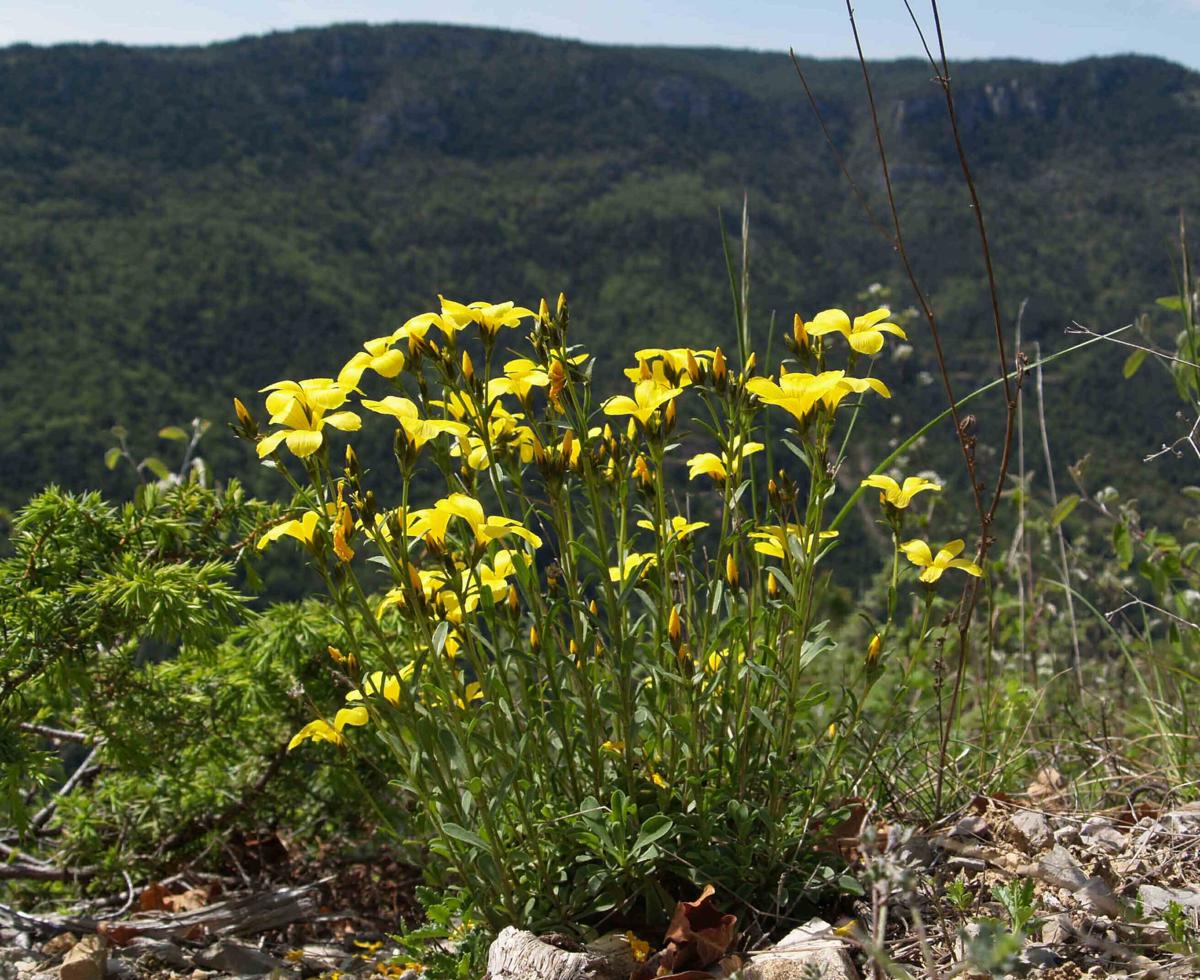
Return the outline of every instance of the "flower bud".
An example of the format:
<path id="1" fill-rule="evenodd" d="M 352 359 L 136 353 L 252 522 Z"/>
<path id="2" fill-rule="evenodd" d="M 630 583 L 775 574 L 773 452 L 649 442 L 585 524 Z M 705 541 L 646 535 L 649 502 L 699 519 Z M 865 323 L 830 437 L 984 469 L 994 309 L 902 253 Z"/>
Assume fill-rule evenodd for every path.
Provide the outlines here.
<path id="1" fill-rule="evenodd" d="M 574 638 L 572 638 L 569 643 L 568 651 L 570 656 L 575 659 L 577 659 L 579 655 L 579 648 Z"/>
<path id="2" fill-rule="evenodd" d="M 774 599 L 778 596 L 779 588 L 778 581 L 773 571 L 768 574 L 767 587 L 767 594 L 769 598 Z"/>
<path id="3" fill-rule="evenodd" d="M 564 292 L 560 292 L 557 302 L 556 313 L 557 316 L 561 316 L 566 308 L 567 306 L 567 299 Z"/>
<path id="4" fill-rule="evenodd" d="M 878 664 L 882 643 L 882 639 L 879 633 L 875 633 L 869 643 L 866 660 L 866 665 L 868 669 L 873 668 Z"/>
<path id="5" fill-rule="evenodd" d="M 803 320 L 797 312 L 794 316 L 793 327 L 793 335 L 798 352 L 806 352 L 809 346 L 809 337 Z"/>
<path id="6" fill-rule="evenodd" d="M 677 414 L 675 402 L 676 401 L 672 400 L 667 404 L 664 415 L 666 432 L 669 433 L 674 429 L 677 419 Z"/>
<path id="7" fill-rule="evenodd" d="M 682 626 L 679 611 L 677 606 L 673 606 L 670 614 L 667 631 L 669 639 L 674 650 L 678 653 L 682 639 Z"/>
<path id="8" fill-rule="evenodd" d="M 598 616 L 599 610 L 598 605 L 595 599 L 592 599 L 589 603 L 588 608 L 589 612 L 593 617 Z"/>
<path id="9" fill-rule="evenodd" d="M 730 589 L 735 590 L 738 588 L 740 576 L 738 565 L 735 557 L 731 551 L 727 556 L 725 567 L 725 575 L 726 583 Z"/>
<path id="10" fill-rule="evenodd" d="M 543 324 L 548 322 L 550 318 L 549 308 L 545 297 L 542 297 L 540 301 L 538 313 L 538 320 Z"/>
<path id="11" fill-rule="evenodd" d="M 686 353 L 687 359 L 687 368 L 689 376 L 693 382 L 699 381 L 701 376 L 700 368 L 693 351 L 689 348 Z"/>
<path id="12" fill-rule="evenodd" d="M 468 383 L 473 383 L 475 374 L 473 362 L 468 351 L 464 349 L 461 358 L 461 365 L 462 375 Z"/>
<path id="13" fill-rule="evenodd" d="M 529 642 L 531 650 L 536 653 L 540 650 L 540 636 L 538 631 L 536 625 L 531 625 L 529 632 Z"/>
<path id="14" fill-rule="evenodd" d="M 254 418 L 239 399 L 233 398 L 235 413 L 241 425 L 243 435 L 249 439 L 253 439 L 257 437 L 258 433 L 258 424 Z"/>
<path id="15" fill-rule="evenodd" d="M 756 352 L 751 352 L 748 357 L 743 370 L 743 378 L 748 377 L 752 374 L 757 362 L 757 357 Z"/>
<path id="16" fill-rule="evenodd" d="M 831 740 L 837 737 L 838 731 L 838 727 L 836 722 L 831 722 L 826 731 L 827 737 Z"/>
<path id="17" fill-rule="evenodd" d="M 519 599 L 517 589 L 510 584 L 507 595 L 507 602 L 508 608 L 511 614 L 516 615 L 519 610 Z"/>
<path id="18" fill-rule="evenodd" d="M 563 460 L 569 463 L 572 453 L 574 439 L 573 430 L 567 428 L 562 441 L 561 452 L 561 456 Z"/>
<path id="19" fill-rule="evenodd" d="M 713 375 L 714 381 L 718 388 L 723 388 L 726 381 L 727 373 L 727 367 L 725 357 L 721 348 L 717 346 L 714 352 L 713 367 Z"/>
<path id="20" fill-rule="evenodd" d="M 653 479 L 645 458 L 643 455 L 639 454 L 635 462 L 634 471 L 641 484 L 645 488 L 650 488 L 653 484 Z"/>

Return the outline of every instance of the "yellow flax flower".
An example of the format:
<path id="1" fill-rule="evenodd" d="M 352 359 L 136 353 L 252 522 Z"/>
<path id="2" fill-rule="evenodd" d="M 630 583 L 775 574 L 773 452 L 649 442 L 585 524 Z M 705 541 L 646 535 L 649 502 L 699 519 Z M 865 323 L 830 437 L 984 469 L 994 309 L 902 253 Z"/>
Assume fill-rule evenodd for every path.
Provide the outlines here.
<path id="1" fill-rule="evenodd" d="M 315 532 L 320 516 L 316 511 L 307 511 L 301 518 L 289 520 L 274 526 L 261 536 L 257 544 L 258 550 L 263 550 L 271 543 L 283 537 L 288 536 L 295 538 L 307 546 L 312 545 Z"/>
<path id="2" fill-rule="evenodd" d="M 614 754 L 619 754 L 623 752 L 626 744 L 620 740 L 607 740 L 600 745 L 601 751 L 605 751 Z"/>
<path id="3" fill-rule="evenodd" d="M 722 482 L 732 476 L 736 479 L 740 473 L 742 460 L 748 456 L 761 451 L 765 448 L 763 444 L 756 442 L 742 442 L 739 436 L 728 453 L 719 456 L 714 453 L 702 453 L 692 457 L 687 462 L 690 480 L 706 474 L 717 482 Z"/>
<path id="4" fill-rule="evenodd" d="M 466 521 L 474 534 L 476 543 L 482 544 L 510 534 L 518 536 L 538 548 L 542 545 L 541 539 L 514 519 L 485 515 L 482 506 L 478 501 L 466 494 L 455 493 L 436 502 L 433 507 L 413 512 L 414 521 L 411 526 L 411 533 L 439 545 L 443 543 L 450 521 L 456 518 Z"/>
<path id="5" fill-rule="evenodd" d="M 685 517 L 676 514 L 669 519 L 669 525 L 666 535 L 666 540 L 675 540 L 682 541 L 699 529 L 709 526 L 708 522 L 699 521 L 690 523 Z M 637 522 L 637 526 L 652 531 L 656 530 L 655 524 L 646 518 Z"/>
<path id="6" fill-rule="evenodd" d="M 639 938 L 636 934 L 631 931 L 627 931 L 624 935 L 629 946 L 630 953 L 635 963 L 642 963 L 648 958 L 651 948 L 649 943 Z"/>
<path id="7" fill-rule="evenodd" d="M 883 333 L 888 333 L 903 339 L 907 339 L 904 331 L 899 326 L 886 321 L 892 314 L 885 306 L 855 318 L 852 323 L 847 313 L 839 309 L 831 309 L 820 312 L 804 326 L 809 336 L 817 336 L 837 332 L 846 336 L 851 348 L 861 354 L 876 354 L 884 344 Z"/>
<path id="8" fill-rule="evenodd" d="M 715 674 L 720 672 L 729 658 L 729 648 L 723 648 L 709 653 L 704 665 L 706 673 L 711 674 Z M 739 666 L 745 662 L 745 651 L 739 651 L 735 661 Z"/>
<path id="9" fill-rule="evenodd" d="M 399 350 L 393 348 L 394 338 L 390 336 L 369 340 L 364 343 L 364 349 L 355 354 L 343 367 L 337 376 L 337 382 L 348 389 L 356 388 L 365 370 L 371 370 L 385 378 L 393 378 L 404 369 L 406 362 L 405 355 Z"/>
<path id="10" fill-rule="evenodd" d="M 518 307 L 511 301 L 498 304 L 492 304 L 484 302 L 474 302 L 465 305 L 439 296 L 442 308 L 442 318 L 464 326 L 468 323 L 476 323 L 485 337 L 493 338 L 502 327 L 516 328 L 523 318 L 535 318 L 536 314 L 525 307 Z"/>
<path id="11" fill-rule="evenodd" d="M 849 394 L 872 390 L 885 397 L 890 397 L 890 392 L 882 382 L 874 378 L 848 378 L 843 370 L 821 372 L 817 375 L 806 373 L 781 373 L 780 380 L 776 383 L 767 378 L 750 378 L 745 388 L 766 404 L 784 408 L 799 422 L 803 422 L 819 403 L 832 410 Z"/>
<path id="12" fill-rule="evenodd" d="M 901 485 L 896 480 L 883 475 L 872 475 L 862 481 L 861 486 L 881 489 L 880 501 L 897 509 L 907 508 L 913 496 L 924 491 L 940 492 L 942 486 L 922 477 L 906 477 Z"/>
<path id="13" fill-rule="evenodd" d="M 918 579 L 928 584 L 935 583 L 948 568 L 958 568 L 973 576 L 982 577 L 982 571 L 978 565 L 968 560 L 957 557 L 966 545 L 961 538 L 949 542 L 937 552 L 936 556 L 932 554 L 930 546 L 924 540 L 914 539 L 900 545 L 901 549 L 912 564 L 922 569 Z"/>
<path id="14" fill-rule="evenodd" d="M 282 428 L 264 437 L 257 445 L 257 454 L 261 458 L 271 455 L 283 441 L 294 455 L 300 458 L 308 457 L 320 448 L 324 441 L 323 430 L 326 425 L 344 431 L 357 431 L 361 425 L 361 419 L 357 414 L 347 411 L 327 413 L 343 404 L 348 396 L 348 389 L 332 379 L 319 378 L 299 381 L 281 381 L 260 390 L 267 393 L 266 408 L 271 415 L 270 422 Z"/>
<path id="15" fill-rule="evenodd" d="M 522 402 L 526 402 L 534 388 L 547 387 L 550 383 L 550 377 L 545 368 L 532 360 L 521 358 L 506 362 L 504 366 L 504 377 L 494 379 L 489 386 L 489 395 L 511 394 Z"/>
<path id="16" fill-rule="evenodd" d="M 388 396 L 381 400 L 364 400 L 361 405 L 365 408 L 376 413 L 393 416 L 415 449 L 419 449 L 440 434 L 465 435 L 469 430 L 467 424 L 449 420 L 420 418 L 418 406 L 408 398 L 397 396 Z"/>
<path id="17" fill-rule="evenodd" d="M 762 526 L 759 530 L 750 532 L 748 536 L 756 540 L 754 550 L 769 557 L 783 560 L 790 555 L 790 541 L 793 537 L 800 542 L 802 549 L 806 552 L 812 548 L 812 537 L 803 524 L 790 523 L 785 526 Z M 819 541 L 830 539 L 838 536 L 838 531 L 824 530 L 817 535 Z"/>
<path id="18" fill-rule="evenodd" d="M 676 387 L 663 387 L 649 379 L 638 382 L 635 386 L 633 397 L 623 395 L 611 397 L 603 403 L 602 408 L 605 414 L 611 416 L 620 416 L 629 415 L 638 419 L 643 425 L 647 425 L 651 417 L 664 405 L 679 395 L 683 389 Z"/>
<path id="19" fill-rule="evenodd" d="M 623 584 L 635 576 L 640 577 L 657 564 L 657 559 L 655 555 L 650 553 L 635 553 L 628 554 L 620 565 L 609 567 L 609 577 L 611 582 Z"/>
<path id="20" fill-rule="evenodd" d="M 687 348 L 666 349 L 662 348 L 649 348 L 635 351 L 636 367 L 624 369 L 624 373 L 629 380 L 635 383 L 648 377 L 663 387 L 686 387 L 699 380 L 701 372 L 711 365 L 714 351 L 698 351 Z"/>
<path id="21" fill-rule="evenodd" d="M 317 719 L 303 726 L 292 738 L 289 742 L 287 748 L 289 752 L 305 741 L 326 742 L 340 746 L 344 744 L 345 739 L 340 730 L 322 719 Z"/>

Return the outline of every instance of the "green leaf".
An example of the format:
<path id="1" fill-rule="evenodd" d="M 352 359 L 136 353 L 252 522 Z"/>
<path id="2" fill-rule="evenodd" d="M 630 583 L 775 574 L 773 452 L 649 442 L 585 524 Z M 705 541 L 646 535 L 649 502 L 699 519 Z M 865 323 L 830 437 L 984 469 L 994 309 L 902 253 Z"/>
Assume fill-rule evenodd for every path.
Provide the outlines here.
<path id="1" fill-rule="evenodd" d="M 645 821 L 632 850 L 635 855 L 649 847 L 653 843 L 672 831 L 673 827 L 673 820 L 662 814 L 656 814 Z"/>
<path id="2" fill-rule="evenodd" d="M 104 458 L 105 465 L 110 471 L 115 469 L 122 455 L 120 448 L 116 447 L 111 447 L 106 452 Z"/>
<path id="3" fill-rule="evenodd" d="M 1117 524 L 1113 530 L 1113 546 L 1121 568 L 1128 568 L 1132 561 L 1133 551 L 1132 539 L 1128 527 L 1123 524 Z"/>
<path id="4" fill-rule="evenodd" d="M 165 479 L 170 476 L 170 472 L 164 463 L 156 457 L 147 457 L 142 461 L 141 466 L 150 470 L 156 476 L 160 479 Z"/>
<path id="5" fill-rule="evenodd" d="M 1183 312 L 1185 308 L 1182 298 L 1177 295 L 1172 296 L 1159 297 L 1155 301 L 1159 306 L 1177 312 Z"/>
<path id="6" fill-rule="evenodd" d="M 1147 352 L 1145 349 L 1139 348 L 1132 351 L 1126 359 L 1123 366 L 1122 372 L 1125 379 L 1132 378 L 1137 372 L 1146 358 Z"/>
<path id="7" fill-rule="evenodd" d="M 1058 527 L 1070 515 L 1080 502 L 1080 497 L 1076 494 L 1070 494 L 1059 501 L 1050 514 L 1050 523 L 1051 527 Z"/>
<path id="8" fill-rule="evenodd" d="M 188 434 L 180 426 L 168 426 L 161 429 L 158 434 L 159 438 L 167 439 L 177 441 L 184 441 L 188 439 Z"/>
<path id="9" fill-rule="evenodd" d="M 481 836 L 457 824 L 448 822 L 443 824 L 443 831 L 446 835 L 481 851 L 488 851 L 488 846 Z"/>

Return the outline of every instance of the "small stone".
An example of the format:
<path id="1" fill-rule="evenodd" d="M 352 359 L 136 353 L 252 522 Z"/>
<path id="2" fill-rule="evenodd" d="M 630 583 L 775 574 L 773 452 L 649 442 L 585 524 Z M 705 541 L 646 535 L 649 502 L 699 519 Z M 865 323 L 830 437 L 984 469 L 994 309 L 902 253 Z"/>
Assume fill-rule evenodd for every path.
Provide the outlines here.
<path id="1" fill-rule="evenodd" d="M 1166 910 L 1171 902 L 1175 902 L 1185 909 L 1200 909 L 1200 892 L 1192 889 L 1174 888 L 1167 888 L 1151 885 L 1141 885 L 1138 891 L 1138 897 L 1144 912 L 1149 915 L 1155 915 Z"/>
<path id="2" fill-rule="evenodd" d="M 1059 843 L 1037 863 L 1036 874 L 1041 880 L 1053 886 L 1067 889 L 1073 892 L 1085 886 L 1089 879 L 1072 854 Z"/>
<path id="3" fill-rule="evenodd" d="M 858 980 L 858 974 L 843 942 L 831 934 L 830 924 L 815 917 L 791 932 L 770 949 L 752 954 L 751 960 L 740 974 L 746 980 L 800 980 L 811 975 L 819 975 L 825 980 Z"/>
<path id="4" fill-rule="evenodd" d="M 107 963 L 107 946 L 100 936 L 87 936 L 74 945 L 65 955 L 59 970 L 59 980 L 103 980 Z"/>
<path id="5" fill-rule="evenodd" d="M 951 830 L 949 836 L 954 837 L 966 837 L 985 838 L 990 837 L 990 830 L 988 822 L 982 817 L 975 815 L 970 815 L 960 819 Z"/>
<path id="6" fill-rule="evenodd" d="M 137 961 L 148 960 L 176 970 L 184 970 L 192 961 L 174 942 L 142 936 L 133 938 L 118 954 L 125 959 Z"/>
<path id="7" fill-rule="evenodd" d="M 1063 962 L 1063 957 L 1054 951 L 1043 945 L 1030 944 L 1026 946 L 1020 955 L 1020 960 L 1035 969 L 1041 970 L 1050 969 L 1059 965 Z"/>
<path id="8" fill-rule="evenodd" d="M 79 937 L 69 932 L 65 932 L 54 936 L 44 944 L 41 949 L 42 954 L 48 957 L 59 957 L 67 952 L 79 942 Z"/>
<path id="9" fill-rule="evenodd" d="M 1074 894 L 1088 910 L 1098 915 L 1107 916 L 1111 918 L 1120 918 L 1124 910 L 1109 885 L 1100 877 L 1093 877 L 1088 879 L 1084 886 L 1076 890 Z"/>
<path id="10" fill-rule="evenodd" d="M 1060 913 L 1049 917 L 1042 923 L 1041 934 L 1042 943 L 1046 945 L 1063 945 L 1069 942 L 1074 934 L 1073 924 L 1069 915 L 1065 913 Z"/>
<path id="11" fill-rule="evenodd" d="M 974 873 L 979 873 L 985 871 L 987 867 L 987 863 L 984 859 L 976 858 L 960 855 L 950 857 L 947 861 L 947 866 L 952 869 Z"/>
<path id="12" fill-rule="evenodd" d="M 1027 810 L 1020 810 L 1012 816 L 1011 823 L 1018 843 L 1028 854 L 1034 854 L 1050 846 L 1054 838 L 1050 824 L 1045 815 L 1037 811 Z"/>
<path id="13" fill-rule="evenodd" d="M 1075 844 L 1080 843 L 1080 835 L 1077 827 L 1071 824 L 1067 824 L 1054 829 L 1053 834 L 1055 842 L 1062 845 Z"/>
<path id="14" fill-rule="evenodd" d="M 288 967 L 285 962 L 250 946 L 228 940 L 220 940 L 196 955 L 195 962 L 203 967 L 217 971 L 245 976 L 268 974 L 275 970 L 284 970 Z"/>

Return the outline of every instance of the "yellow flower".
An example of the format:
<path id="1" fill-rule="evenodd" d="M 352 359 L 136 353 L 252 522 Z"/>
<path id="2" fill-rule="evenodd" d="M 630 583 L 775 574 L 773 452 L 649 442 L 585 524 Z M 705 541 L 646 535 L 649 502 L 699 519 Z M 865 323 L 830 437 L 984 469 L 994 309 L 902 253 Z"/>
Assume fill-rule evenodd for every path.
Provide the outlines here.
<path id="1" fill-rule="evenodd" d="M 810 551 L 813 539 L 803 524 L 790 523 L 785 526 L 762 526 L 759 530 L 750 532 L 748 536 L 756 540 L 754 551 L 781 560 L 791 557 L 789 541 L 794 538 L 799 541 L 804 551 Z M 819 533 L 818 540 L 830 539 L 838 536 L 838 531 L 826 530 Z"/>
<path id="2" fill-rule="evenodd" d="M 647 958 L 651 948 L 649 943 L 640 939 L 631 931 L 626 931 L 625 936 L 628 943 L 631 955 L 635 963 L 643 963 Z"/>
<path id="3" fill-rule="evenodd" d="M 265 549 L 268 544 L 286 536 L 295 538 L 308 546 L 312 545 L 316 527 L 321 516 L 315 511 L 307 511 L 301 518 L 289 520 L 273 527 L 261 536 L 257 544 L 259 550 Z"/>
<path id="4" fill-rule="evenodd" d="M 720 672 L 729 658 L 729 652 L 728 647 L 711 652 L 708 656 L 705 662 L 705 672 L 711 674 L 715 674 Z M 735 662 L 739 665 L 745 662 L 745 651 L 739 651 Z"/>
<path id="5" fill-rule="evenodd" d="M 606 400 L 602 406 L 604 413 L 610 416 L 630 415 L 636 417 L 643 425 L 647 425 L 651 416 L 661 407 L 679 395 L 683 389 L 675 387 L 662 387 L 652 380 L 643 380 L 635 385 L 634 396 L 615 396 Z"/>
<path id="6" fill-rule="evenodd" d="M 526 401 L 534 387 L 548 387 L 551 379 L 545 368 L 530 359 L 516 359 L 507 362 L 504 366 L 504 377 L 493 380 L 489 388 L 489 395 L 511 394 L 520 401 Z"/>
<path id="7" fill-rule="evenodd" d="M 393 378 L 404 369 L 406 362 L 405 354 L 391 347 L 395 341 L 392 336 L 369 340 L 364 343 L 364 349 L 355 354 L 340 371 L 337 378 L 338 383 L 348 389 L 356 388 L 365 370 L 372 370 L 384 378 Z"/>
<path id="8" fill-rule="evenodd" d="M 660 788 L 667 788 L 668 785 L 665 779 L 658 773 L 654 771 L 649 771 L 649 777 L 653 783 Z"/>
<path id="9" fill-rule="evenodd" d="M 745 388 L 766 404 L 784 408 L 801 423 L 820 402 L 831 410 L 848 394 L 872 389 L 884 397 L 890 397 L 890 392 L 882 382 L 874 378 L 860 379 L 846 376 L 844 371 L 825 371 L 817 375 L 806 373 L 781 373 L 778 385 L 767 378 L 750 378 Z"/>
<path id="10" fill-rule="evenodd" d="M 677 540 L 682 541 L 699 529 L 709 526 L 708 522 L 689 522 L 684 516 L 676 515 L 669 519 L 669 528 L 666 535 L 667 540 Z M 637 526 L 655 532 L 655 524 L 649 520 L 644 519 L 637 522 Z"/>
<path id="11" fill-rule="evenodd" d="M 931 584 L 937 581 L 947 568 L 958 568 L 973 576 L 982 577 L 982 571 L 978 565 L 968 560 L 956 558 L 966 545 L 962 539 L 951 540 L 933 556 L 930 547 L 924 540 L 913 539 L 899 546 L 911 563 L 923 569 L 919 576 L 921 581 Z"/>
<path id="12" fill-rule="evenodd" d="M 689 469 L 689 478 L 694 479 L 702 475 L 708 475 L 715 481 L 720 482 L 728 479 L 731 474 L 736 479 L 740 472 L 741 462 L 745 457 L 761 451 L 765 448 L 763 444 L 756 442 L 748 442 L 742 443 L 741 438 L 737 437 L 728 453 L 719 456 L 713 453 L 702 453 L 692 457 L 687 462 Z"/>
<path id="13" fill-rule="evenodd" d="M 606 740 L 600 747 L 602 751 L 609 752 L 613 754 L 620 754 L 624 751 L 625 743 L 619 740 Z"/>
<path id="14" fill-rule="evenodd" d="M 541 538 L 524 527 L 517 520 L 496 516 L 485 516 L 482 506 L 477 500 L 465 494 L 455 493 L 436 502 L 433 507 L 413 512 L 413 520 L 410 531 L 413 536 L 421 536 L 438 545 L 443 544 L 450 521 L 456 518 L 466 521 L 474 534 L 476 543 L 481 545 L 513 533 L 538 548 L 542 545 Z"/>
<path id="15" fill-rule="evenodd" d="M 901 485 L 891 478 L 881 475 L 872 475 L 862 481 L 861 485 L 865 487 L 873 487 L 881 490 L 880 501 L 899 509 L 907 508 L 913 496 L 923 491 L 940 491 L 942 487 L 922 477 L 906 477 Z"/>
<path id="16" fill-rule="evenodd" d="M 337 487 L 337 495 L 332 522 L 333 530 L 332 538 L 334 554 L 343 562 L 348 562 L 353 559 L 355 552 L 349 543 L 349 539 L 353 532 L 354 522 L 348 503 L 343 499 L 345 481 L 339 481 Z"/>
<path id="17" fill-rule="evenodd" d="M 322 430 L 327 425 L 343 431 L 358 431 L 362 422 L 357 414 L 347 411 L 324 414 L 344 404 L 349 390 L 332 379 L 320 378 L 300 381 L 281 381 L 260 390 L 269 392 L 265 406 L 271 415 L 270 422 L 282 427 L 258 442 L 257 453 L 260 458 L 268 456 L 284 441 L 294 455 L 300 458 L 308 457 L 320 448 L 324 439 Z"/>
<path id="18" fill-rule="evenodd" d="M 420 419 L 417 405 L 408 398 L 396 396 L 388 396 L 381 400 L 364 400 L 361 405 L 365 408 L 376 413 L 393 416 L 409 441 L 418 450 L 431 440 L 440 434 L 465 435 L 469 430 L 467 425 L 456 421 L 433 419 Z"/>
<path id="19" fill-rule="evenodd" d="M 339 746 L 344 744 L 345 740 L 339 729 L 323 720 L 317 719 L 307 724 L 294 735 L 287 746 L 287 752 L 292 750 L 306 740 L 311 740 L 315 742 L 327 742 Z"/>
<path id="20" fill-rule="evenodd" d="M 634 352 L 639 366 L 625 369 L 624 373 L 629 380 L 635 383 L 648 377 L 663 387 L 681 386 L 686 387 L 698 380 L 701 372 L 710 365 L 714 356 L 714 351 L 698 351 L 687 348 L 664 349 L 660 348 L 648 348 Z"/>
<path id="21" fill-rule="evenodd" d="M 656 566 L 657 560 L 655 554 L 634 552 L 627 555 L 620 566 L 613 566 L 608 569 L 610 581 L 623 584 L 635 575 L 639 578 L 652 567 Z"/>
<path id="22" fill-rule="evenodd" d="M 807 333 L 813 337 L 835 332 L 845 335 L 852 349 L 862 354 L 876 354 L 882 347 L 884 342 L 883 333 L 888 333 L 903 339 L 907 339 L 903 329 L 885 320 L 892 315 L 889 309 L 882 307 L 863 315 L 855 317 L 852 325 L 848 315 L 840 309 L 830 309 L 818 313 L 806 326 Z"/>
<path id="23" fill-rule="evenodd" d="M 451 320 L 457 324 L 475 323 L 479 326 L 482 334 L 489 338 L 493 338 L 501 327 L 517 327 L 522 319 L 537 316 L 532 310 L 517 306 L 511 301 L 498 304 L 491 304 L 484 302 L 475 302 L 465 305 L 445 298 L 439 295 L 443 320 Z"/>
<path id="24" fill-rule="evenodd" d="M 514 453 L 522 463 L 529 463 L 535 456 L 536 438 L 531 427 L 517 424 L 525 417 L 520 414 L 510 414 L 497 404 L 493 409 L 488 424 L 489 440 L 485 442 L 482 436 L 474 433 L 459 437 L 458 443 L 451 447 L 451 455 L 455 457 L 465 456 L 470 467 L 481 470 L 490 466 L 490 455 L 501 456 L 507 453 Z"/>

